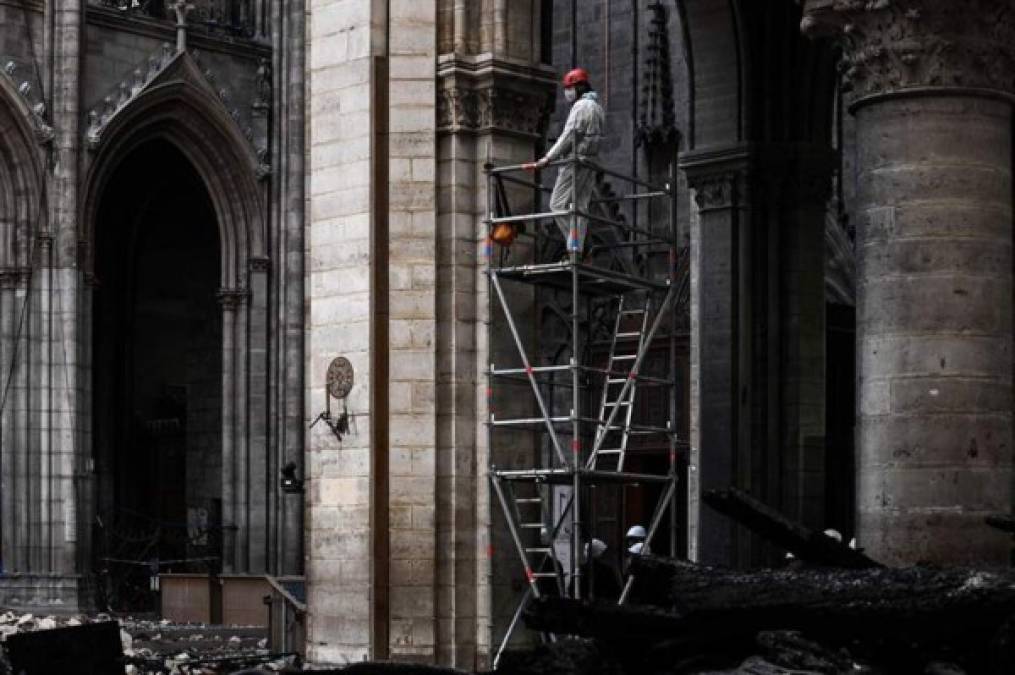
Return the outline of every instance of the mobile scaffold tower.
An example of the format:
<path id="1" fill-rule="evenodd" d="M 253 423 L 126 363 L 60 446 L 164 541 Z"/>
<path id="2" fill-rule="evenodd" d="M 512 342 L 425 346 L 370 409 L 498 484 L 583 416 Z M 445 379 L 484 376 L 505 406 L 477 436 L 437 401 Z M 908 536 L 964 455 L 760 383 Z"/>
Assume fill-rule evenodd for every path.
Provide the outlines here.
<path id="1" fill-rule="evenodd" d="M 609 170 L 585 158 L 573 156 L 548 166 L 570 165 L 576 177 L 580 171 L 592 172 L 599 188 L 586 209 L 581 207 L 574 191 L 566 211 L 553 211 L 543 206 L 548 189 L 524 175 L 522 165 L 486 166 L 488 205 L 485 223 L 490 234 L 500 224 L 528 225 L 538 238 L 556 230 L 555 222 L 571 223 L 564 258 L 537 254 L 523 264 L 487 237 L 486 254 L 491 312 L 489 345 L 506 326 L 516 351 L 517 363 L 488 365 L 490 481 L 525 576 L 526 589 L 495 655 L 495 666 L 531 600 L 548 594 L 578 599 L 588 594 L 593 579 L 584 579 L 588 544 L 596 535 L 595 488 L 612 485 L 652 494 L 652 508 L 642 553 L 648 553 L 669 512 L 669 549 L 676 551 L 678 462 L 677 406 L 677 314 L 688 293 L 687 258 L 678 250 L 675 167 L 671 166 L 666 184 L 660 186 Z M 528 283 L 540 291 L 561 298 L 567 325 L 568 357 L 557 363 L 542 363 L 522 337 L 533 332 L 517 318 L 525 314 L 507 286 Z M 531 466 L 497 466 L 496 438 L 508 431 L 533 431 L 544 449 Z M 510 384 L 531 392 L 530 416 L 500 416 L 494 408 L 496 388 Z M 633 437 L 654 436 L 656 452 L 669 453 L 654 465 L 667 467 L 657 472 L 628 471 Z M 635 403 L 638 392 L 652 387 L 668 403 L 656 416 L 665 419 L 638 419 Z M 591 349 L 593 308 L 612 334 L 600 343 L 599 353 Z M 511 213 L 508 196 L 520 194 L 529 196 L 527 213 Z M 578 228 L 582 218 L 588 225 L 587 251 L 579 250 Z M 617 603 L 624 604 L 631 594 L 632 578 L 626 574 Z M 656 217 L 644 227 L 638 227 L 638 213 L 653 209 Z M 618 193 L 603 188 L 605 178 L 621 187 Z M 666 354 L 665 358 L 646 358 L 650 352 Z M 498 308 L 504 321 L 493 320 Z M 516 395 L 511 410 L 520 409 Z"/>

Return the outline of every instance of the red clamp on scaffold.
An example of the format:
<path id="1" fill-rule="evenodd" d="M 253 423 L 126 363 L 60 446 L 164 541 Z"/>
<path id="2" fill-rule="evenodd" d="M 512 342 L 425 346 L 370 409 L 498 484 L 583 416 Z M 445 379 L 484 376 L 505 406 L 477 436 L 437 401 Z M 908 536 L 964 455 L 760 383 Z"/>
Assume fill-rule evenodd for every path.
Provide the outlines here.
<path id="1" fill-rule="evenodd" d="M 534 573 L 532 571 L 530 567 L 525 567 L 525 573 L 526 577 L 529 584 L 533 584 L 535 579 Z"/>
<path id="2" fill-rule="evenodd" d="M 574 454 L 577 455 L 580 453 L 581 448 L 581 444 L 580 439 L 572 439 L 572 449 Z"/>
<path id="3" fill-rule="evenodd" d="M 532 366 L 531 365 L 525 367 L 525 373 L 530 376 L 532 376 L 534 371 L 533 370 Z"/>
<path id="4" fill-rule="evenodd" d="M 633 380 L 637 379 L 637 372 L 633 370 L 628 374 L 628 379 Z"/>

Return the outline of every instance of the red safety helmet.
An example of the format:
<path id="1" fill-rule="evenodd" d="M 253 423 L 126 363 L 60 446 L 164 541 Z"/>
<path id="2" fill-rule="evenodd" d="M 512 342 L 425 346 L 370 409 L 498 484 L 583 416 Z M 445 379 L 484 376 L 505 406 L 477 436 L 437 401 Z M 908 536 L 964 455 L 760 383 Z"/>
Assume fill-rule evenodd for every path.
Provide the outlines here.
<path id="1" fill-rule="evenodd" d="M 563 78 L 562 83 L 565 88 L 573 87 L 580 83 L 589 84 L 589 73 L 583 68 L 575 68 L 567 73 Z"/>

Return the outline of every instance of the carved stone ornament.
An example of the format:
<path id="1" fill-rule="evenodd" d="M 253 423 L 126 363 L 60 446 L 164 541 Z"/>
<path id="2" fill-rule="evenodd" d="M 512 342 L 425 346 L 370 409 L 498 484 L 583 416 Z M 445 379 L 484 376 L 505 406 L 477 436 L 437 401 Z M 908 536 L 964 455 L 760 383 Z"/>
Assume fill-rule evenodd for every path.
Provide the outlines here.
<path id="1" fill-rule="evenodd" d="M 217 293 L 217 297 L 222 308 L 227 311 L 236 311 L 242 304 L 246 302 L 249 296 L 249 291 L 244 288 L 222 288 Z"/>
<path id="2" fill-rule="evenodd" d="M 270 259 L 266 257 L 252 257 L 249 261 L 249 267 L 251 272 L 260 273 L 267 273 L 270 269 Z"/>
<path id="3" fill-rule="evenodd" d="M 542 135 L 553 108 L 553 92 L 537 87 L 528 90 L 491 86 L 476 89 L 459 86 L 449 86 L 440 90 L 437 101 L 437 128 L 446 131 L 472 131 L 495 130 L 512 132 L 537 137 Z"/>
<path id="4" fill-rule="evenodd" d="M 915 88 L 939 87 L 985 89 L 1011 94 L 1015 91 L 1015 0 L 805 0 L 801 29 L 807 36 L 834 36 L 842 46 L 841 73 L 844 90 L 851 91 L 853 100 Z"/>
<path id="5" fill-rule="evenodd" d="M 721 172 L 699 175 L 688 178 L 689 186 L 695 190 L 695 202 L 700 210 L 707 210 L 733 207 L 742 189 L 741 185 L 742 181 L 739 173 L 732 171 L 725 171 Z"/>
<path id="6" fill-rule="evenodd" d="M 12 59 L 5 59 L 0 76 L 8 79 L 11 86 L 25 102 L 27 108 L 26 115 L 32 128 L 35 139 L 40 145 L 46 145 L 52 142 L 55 136 L 54 131 L 46 120 L 46 105 L 39 86 L 36 86 L 38 79 L 37 70 L 34 65 L 28 66 L 19 63 Z"/>
<path id="7" fill-rule="evenodd" d="M 21 275 L 19 269 L 14 267 L 10 268 L 0 268 L 0 289 L 3 289 L 7 290 L 16 288 Z"/>
<path id="8" fill-rule="evenodd" d="M 186 81 L 211 93 L 219 99 L 226 113 L 246 140 L 257 159 L 253 168 L 260 181 L 271 175 L 268 153 L 268 113 L 270 97 L 265 101 L 264 82 L 257 82 L 258 78 L 271 77 L 266 64 L 262 62 L 253 78 L 258 88 L 257 94 L 251 103 L 234 101 L 229 88 L 221 85 L 214 71 L 203 64 L 203 56 L 196 50 L 175 53 L 171 44 L 163 43 L 161 47 L 153 52 L 92 109 L 86 114 L 86 147 L 94 152 L 101 143 L 103 133 L 114 117 L 146 91 L 161 83 L 176 79 Z"/>

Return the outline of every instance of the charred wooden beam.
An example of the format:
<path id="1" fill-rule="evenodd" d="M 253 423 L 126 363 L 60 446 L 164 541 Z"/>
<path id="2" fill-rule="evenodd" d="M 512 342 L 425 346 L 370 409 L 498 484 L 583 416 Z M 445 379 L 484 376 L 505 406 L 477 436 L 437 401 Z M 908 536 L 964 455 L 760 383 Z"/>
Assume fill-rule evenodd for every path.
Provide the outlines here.
<path id="1" fill-rule="evenodd" d="M 997 529 L 1011 534 L 1015 534 L 1015 515 L 1007 514 L 996 514 L 994 515 L 986 516 L 985 519 L 986 524 Z"/>
<path id="2" fill-rule="evenodd" d="M 632 561 L 638 582 L 646 584 L 640 597 L 653 599 L 655 606 L 595 606 L 557 598 L 534 605 L 526 619 L 531 627 L 550 632 L 579 635 L 607 643 L 640 649 L 667 642 L 670 659 L 702 652 L 720 638 L 724 647 L 749 650 L 763 631 L 798 631 L 809 639 L 837 647 L 847 647 L 882 663 L 908 663 L 940 657 L 977 666 L 973 672 L 985 672 L 982 661 L 999 645 L 1010 652 L 1011 617 L 1015 617 L 1015 572 L 920 567 L 906 568 L 826 569 L 733 571 L 648 556 Z"/>
<path id="3" fill-rule="evenodd" d="M 801 560 L 817 565 L 857 569 L 876 567 L 880 564 L 856 550 L 820 532 L 806 527 L 788 518 L 745 492 L 735 488 L 707 491 L 702 498 L 709 506 L 755 532 L 760 536 L 785 549 Z"/>

